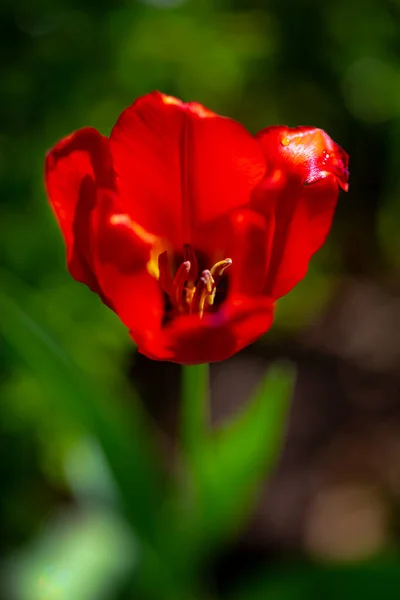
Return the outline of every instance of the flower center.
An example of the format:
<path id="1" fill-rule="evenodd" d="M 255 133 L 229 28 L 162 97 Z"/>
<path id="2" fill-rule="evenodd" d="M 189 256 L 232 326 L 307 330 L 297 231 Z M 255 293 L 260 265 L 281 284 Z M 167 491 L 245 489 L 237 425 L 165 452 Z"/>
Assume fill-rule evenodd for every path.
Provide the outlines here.
<path id="1" fill-rule="evenodd" d="M 199 271 L 197 258 L 195 253 L 190 245 L 185 245 L 183 255 L 184 260 L 177 269 L 175 275 L 172 277 L 167 251 L 160 254 L 158 258 L 159 276 L 159 283 L 161 288 L 167 297 L 167 307 L 182 314 L 198 314 L 201 318 L 205 311 L 214 305 L 217 287 L 225 271 L 232 263 L 231 259 L 227 258 L 216 263 L 209 269 L 203 270 L 199 277 Z"/>

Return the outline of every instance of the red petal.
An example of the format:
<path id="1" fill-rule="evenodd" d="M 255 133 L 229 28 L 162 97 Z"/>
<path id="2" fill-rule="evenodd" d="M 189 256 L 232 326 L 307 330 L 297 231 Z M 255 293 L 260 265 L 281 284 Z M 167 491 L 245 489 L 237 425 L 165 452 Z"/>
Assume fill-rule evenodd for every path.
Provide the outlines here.
<path id="1" fill-rule="evenodd" d="M 126 276 L 111 265 L 106 265 L 103 270 L 101 282 L 106 292 L 110 293 L 114 309 L 125 325 L 129 328 L 132 338 L 139 347 L 150 344 L 159 334 L 162 322 L 163 310 L 163 300 L 157 280 L 144 270 L 138 271 Z"/>
<path id="2" fill-rule="evenodd" d="M 98 186 L 113 187 L 114 183 L 111 161 L 111 157 L 108 147 L 108 140 L 99 134 L 94 128 L 84 128 L 60 141 L 47 155 L 45 173 L 47 192 L 66 242 L 69 269 L 74 278 L 85 283 L 94 291 L 101 295 L 101 291 L 93 271 L 91 253 L 91 220 L 96 202 L 96 191 Z"/>
<path id="3" fill-rule="evenodd" d="M 265 129 L 258 133 L 257 137 L 261 142 L 269 169 L 274 168 L 282 169 L 286 174 L 304 184 L 309 185 L 332 175 L 343 189 L 347 192 L 349 175 L 348 168 L 348 156 L 341 147 L 334 142 L 323 130 L 309 127 L 303 127 L 289 128 L 285 126 L 273 126 Z"/>
<path id="4" fill-rule="evenodd" d="M 155 92 L 137 100 L 132 106 L 123 112 L 112 132 L 110 140 L 120 192 L 132 218 L 146 230 L 158 236 L 166 238 L 178 248 L 184 243 L 191 243 L 192 230 L 201 224 L 217 217 L 231 208 L 248 202 L 251 191 L 261 179 L 265 171 L 265 162 L 258 142 L 239 124 L 229 119 L 218 116 L 200 105 L 193 103 L 186 104 L 174 98 Z"/>
<path id="5" fill-rule="evenodd" d="M 163 311 L 163 300 L 157 279 L 149 273 L 148 268 L 154 246 L 157 244 L 157 240 L 132 221 L 128 215 L 120 212 L 117 196 L 100 189 L 97 198 L 97 206 L 96 217 L 93 224 L 93 261 L 97 277 L 102 289 L 111 302 L 114 310 L 129 329 L 137 344 L 146 343 L 147 338 L 152 339 L 161 326 Z"/>
<path id="6" fill-rule="evenodd" d="M 183 316 L 175 319 L 161 331 L 159 336 L 147 344 L 139 346 L 139 350 L 150 358 L 160 360 L 166 360 L 186 365 L 220 361 L 228 358 L 257 339 L 270 328 L 273 320 L 273 309 L 272 304 L 268 299 L 260 297 L 252 299 L 235 295 L 216 313 L 206 315 L 201 319 L 197 316 Z"/>
<path id="7" fill-rule="evenodd" d="M 269 173 L 253 194 L 251 206 L 260 211 L 267 217 L 271 226 L 270 253 L 268 274 L 265 293 L 277 299 L 287 293 L 305 276 L 311 256 L 318 250 L 325 240 L 330 228 L 338 196 L 338 183 L 346 190 L 348 175 L 347 166 L 348 162 L 347 155 L 321 130 L 300 127 L 292 130 L 286 127 L 275 127 L 262 131 L 259 136 L 265 152 Z"/>
<path id="8" fill-rule="evenodd" d="M 268 235 L 268 225 L 264 216 L 258 212 L 247 209 L 240 209 L 233 212 L 230 218 L 231 223 L 230 238 L 227 247 L 227 256 L 233 260 L 228 272 L 229 280 L 229 293 L 245 295 L 252 297 L 262 293 L 265 287 L 267 271 Z"/>

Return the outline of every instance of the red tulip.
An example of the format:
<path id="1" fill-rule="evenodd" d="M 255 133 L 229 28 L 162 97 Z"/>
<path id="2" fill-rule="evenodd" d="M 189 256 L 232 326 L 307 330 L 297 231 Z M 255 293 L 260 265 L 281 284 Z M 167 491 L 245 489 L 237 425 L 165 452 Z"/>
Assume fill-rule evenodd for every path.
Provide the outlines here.
<path id="1" fill-rule="evenodd" d="M 124 322 L 141 352 L 152 358 L 187 364 L 217 361 L 227 358 L 260 337 L 272 325 L 274 301 L 291 290 L 305 274 L 312 254 L 322 245 L 329 231 L 340 187 L 347 191 L 348 156 L 323 130 L 305 127 L 268 127 L 253 137 L 237 122 L 217 115 L 197 103 L 186 103 L 155 91 L 139 99 L 121 114 L 108 139 L 92 128 L 84 128 L 60 141 L 47 155 L 46 168 L 47 192 L 66 242 L 69 270 L 74 278 L 88 285 Z"/>

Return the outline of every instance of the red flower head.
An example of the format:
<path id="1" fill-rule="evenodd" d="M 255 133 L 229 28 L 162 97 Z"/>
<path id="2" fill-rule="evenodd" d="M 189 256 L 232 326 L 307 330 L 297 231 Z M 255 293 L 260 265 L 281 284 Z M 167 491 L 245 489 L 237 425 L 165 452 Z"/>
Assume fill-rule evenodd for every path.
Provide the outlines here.
<path id="1" fill-rule="evenodd" d="M 310 257 L 323 243 L 329 231 L 340 186 L 347 191 L 348 157 L 322 130 L 305 127 L 269 127 L 253 138 L 239 123 L 217 115 L 197 103 L 189 103 L 155 92 L 141 98 L 123 112 L 108 139 L 90 127 L 82 129 L 59 142 L 48 154 L 46 164 L 47 192 L 66 241 L 69 270 L 74 278 L 87 284 L 124 321 L 141 352 L 155 359 L 191 364 L 225 359 L 260 337 L 273 323 L 273 301 L 288 292 L 305 275 Z"/>

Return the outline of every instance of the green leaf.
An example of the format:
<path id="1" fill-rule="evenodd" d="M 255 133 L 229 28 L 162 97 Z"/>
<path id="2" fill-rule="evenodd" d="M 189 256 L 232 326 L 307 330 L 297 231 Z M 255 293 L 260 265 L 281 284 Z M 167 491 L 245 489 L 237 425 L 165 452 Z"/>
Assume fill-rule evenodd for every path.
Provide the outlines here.
<path id="1" fill-rule="evenodd" d="M 122 405 L 116 399 L 110 398 L 81 372 L 74 362 L 46 332 L 39 322 L 39 317 L 28 315 L 15 300 L 4 292 L 0 292 L 1 333 L 20 358 L 27 363 L 43 385 L 50 410 L 63 411 L 67 420 L 73 420 L 98 439 L 116 481 L 126 514 L 136 531 L 148 539 L 154 538 L 154 516 L 157 512 L 157 499 L 161 491 L 157 482 L 143 435 L 143 419 L 136 404 L 136 419 L 132 420 L 122 409 Z"/>
<path id="2" fill-rule="evenodd" d="M 287 412 L 294 379 L 293 370 L 287 366 L 277 365 L 271 367 L 264 381 L 255 395 L 244 407 L 242 411 L 225 426 L 208 434 L 208 444 L 197 444 L 189 457 L 194 479 L 194 518 L 197 522 L 197 541 L 207 546 L 211 543 L 217 543 L 239 527 L 249 508 L 260 481 L 270 475 L 282 446 L 284 435 Z M 204 435 L 199 426 L 200 436 Z"/>
<path id="3" fill-rule="evenodd" d="M 34 316 L 22 310 L 25 288 L 18 282 L 2 274 L 3 290 L 7 288 L 8 292 L 0 291 L 0 333 L 21 361 L 25 362 L 36 376 L 44 392 L 44 399 L 48 404 L 48 410 L 62 413 L 66 420 L 78 425 L 98 442 L 103 452 L 116 486 L 123 514 L 134 535 L 140 538 L 140 555 L 139 586 L 152 592 L 163 589 L 163 597 L 176 599 L 188 596 L 183 589 L 187 584 L 182 575 L 185 565 L 176 561 L 180 546 L 178 537 L 173 535 L 177 525 L 169 515 L 168 504 L 169 491 L 162 483 L 152 450 L 149 446 L 150 432 L 134 393 L 128 412 L 118 398 L 114 398 L 82 372 L 74 362 L 46 332 L 46 328 L 41 322 L 39 306 Z"/>

